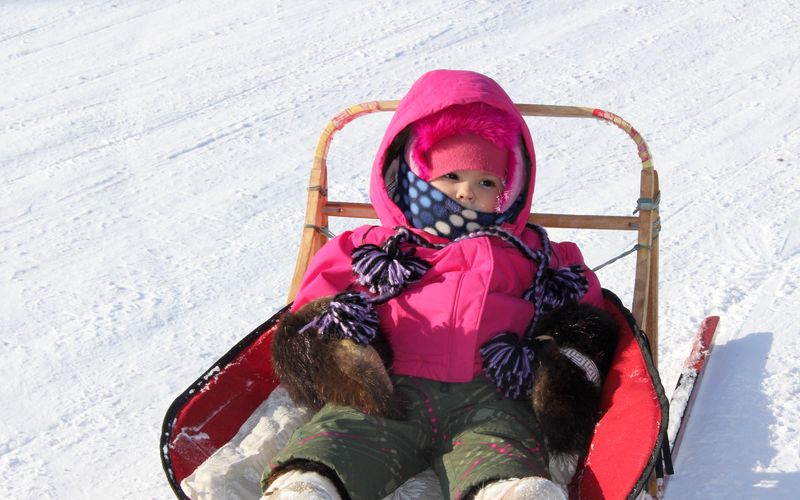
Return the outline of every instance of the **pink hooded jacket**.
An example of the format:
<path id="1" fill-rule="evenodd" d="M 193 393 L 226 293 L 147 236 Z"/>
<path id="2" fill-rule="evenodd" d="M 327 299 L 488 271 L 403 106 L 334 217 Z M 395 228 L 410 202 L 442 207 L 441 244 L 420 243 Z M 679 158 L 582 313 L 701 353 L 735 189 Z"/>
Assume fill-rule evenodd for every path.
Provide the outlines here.
<path id="1" fill-rule="evenodd" d="M 417 255 L 432 265 L 419 282 L 410 284 L 400 295 L 377 307 L 381 328 L 388 339 L 394 354 L 393 373 L 420 377 L 445 382 L 467 382 L 482 371 L 481 345 L 505 330 L 522 335 L 533 317 L 534 307 L 531 302 L 522 298 L 523 292 L 532 284 L 536 269 L 535 265 L 510 244 L 497 238 L 479 237 L 450 244 L 440 249 L 417 247 Z M 296 310 L 315 298 L 334 295 L 349 288 L 358 288 L 351 267 L 351 250 L 366 243 L 380 245 L 395 233 L 394 226 L 409 226 L 402 211 L 388 196 L 383 171 L 393 158 L 386 157 L 393 142 L 412 122 L 454 104 L 465 104 L 480 101 L 505 111 L 519 120 L 527 155 L 530 159 L 526 203 L 518 216 L 501 226 L 525 242 L 531 249 L 542 249 L 536 233 L 525 227 L 535 184 L 535 158 L 530 132 L 510 98 L 496 82 L 481 74 L 466 71 L 436 70 L 425 74 L 415 83 L 401 102 L 388 127 L 372 167 L 370 197 L 382 225 L 361 227 L 332 238 L 312 259 L 292 308 Z M 558 267 L 584 263 L 576 244 L 552 242 L 551 267 Z M 586 271 L 589 288 L 582 301 L 602 308 L 602 297 L 597 277 L 590 271 Z M 447 243 L 448 240 L 411 228 L 415 233 L 434 243 Z"/>

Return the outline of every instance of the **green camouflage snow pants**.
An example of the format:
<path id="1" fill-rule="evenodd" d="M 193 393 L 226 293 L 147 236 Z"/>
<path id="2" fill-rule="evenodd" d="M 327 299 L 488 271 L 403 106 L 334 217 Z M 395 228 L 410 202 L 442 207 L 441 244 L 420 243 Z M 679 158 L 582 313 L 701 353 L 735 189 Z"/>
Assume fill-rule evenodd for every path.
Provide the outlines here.
<path id="1" fill-rule="evenodd" d="M 393 376 L 395 387 L 408 399 L 408 418 L 402 421 L 370 416 L 349 407 L 326 405 L 306 424 L 296 430 L 286 447 L 277 455 L 263 475 L 262 486 L 272 470 L 282 464 L 295 460 L 307 460 L 322 463 L 336 472 L 353 500 L 374 500 L 383 498 L 413 476 L 432 466 L 438 475 L 445 498 L 460 499 L 476 488 L 498 479 L 535 476 L 549 478 L 546 453 L 530 403 L 504 398 L 489 380 L 481 376 L 468 383 L 444 383 L 413 377 Z"/>

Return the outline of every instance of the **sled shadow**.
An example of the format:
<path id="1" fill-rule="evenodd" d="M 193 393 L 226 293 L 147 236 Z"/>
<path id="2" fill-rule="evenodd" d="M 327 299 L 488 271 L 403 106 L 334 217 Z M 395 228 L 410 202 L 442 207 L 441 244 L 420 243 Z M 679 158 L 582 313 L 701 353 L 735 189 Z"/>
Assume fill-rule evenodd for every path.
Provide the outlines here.
<path id="1" fill-rule="evenodd" d="M 769 428 L 775 421 L 768 399 L 762 391 L 766 362 L 773 340 L 773 332 L 756 332 L 723 345 L 715 346 L 707 366 L 707 370 L 684 436 L 680 456 L 676 457 L 675 475 L 670 478 L 666 493 L 666 499 L 703 498 L 741 498 L 782 499 L 794 497 L 800 489 L 800 472 L 777 473 L 764 471 L 777 453 L 771 442 Z"/>

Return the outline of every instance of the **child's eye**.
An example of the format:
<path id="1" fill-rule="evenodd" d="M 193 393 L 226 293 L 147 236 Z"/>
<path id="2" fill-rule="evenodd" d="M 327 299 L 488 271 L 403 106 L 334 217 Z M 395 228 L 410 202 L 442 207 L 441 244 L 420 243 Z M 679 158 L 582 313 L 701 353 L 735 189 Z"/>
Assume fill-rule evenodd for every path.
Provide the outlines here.
<path id="1" fill-rule="evenodd" d="M 495 187 L 496 185 L 495 181 L 487 179 L 481 181 L 481 185 L 485 187 Z"/>
<path id="2" fill-rule="evenodd" d="M 446 174 L 443 176 L 447 179 L 454 180 L 458 180 L 459 178 L 458 176 L 455 172 L 451 172 Z"/>

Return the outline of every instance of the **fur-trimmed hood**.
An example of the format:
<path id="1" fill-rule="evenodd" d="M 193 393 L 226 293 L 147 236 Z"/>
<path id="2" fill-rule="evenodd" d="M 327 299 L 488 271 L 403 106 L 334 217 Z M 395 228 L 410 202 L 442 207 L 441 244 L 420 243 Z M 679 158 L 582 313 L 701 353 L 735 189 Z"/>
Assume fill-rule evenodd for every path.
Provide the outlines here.
<path id="1" fill-rule="evenodd" d="M 524 120 L 505 91 L 491 78 L 475 72 L 458 70 L 434 70 L 424 74 L 415 82 L 400 103 L 387 129 L 373 164 L 370 185 L 370 198 L 383 226 L 392 227 L 400 225 L 410 226 L 402 211 L 389 196 L 384 178 L 385 170 L 404 145 L 396 142 L 407 140 L 407 127 L 416 121 L 453 105 L 481 102 L 499 109 L 507 113 L 519 122 L 523 145 L 525 150 L 523 156 L 523 172 L 527 178 L 527 187 L 524 204 L 515 218 L 503 225 L 504 229 L 519 235 L 525 227 L 530 210 L 535 181 L 535 156 L 530 132 Z"/>

